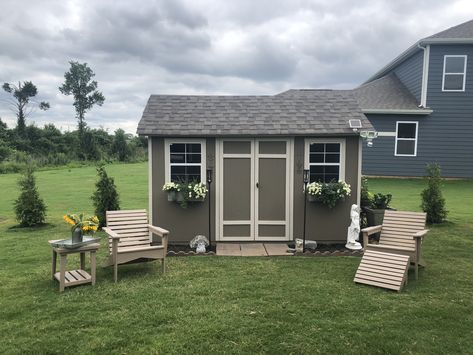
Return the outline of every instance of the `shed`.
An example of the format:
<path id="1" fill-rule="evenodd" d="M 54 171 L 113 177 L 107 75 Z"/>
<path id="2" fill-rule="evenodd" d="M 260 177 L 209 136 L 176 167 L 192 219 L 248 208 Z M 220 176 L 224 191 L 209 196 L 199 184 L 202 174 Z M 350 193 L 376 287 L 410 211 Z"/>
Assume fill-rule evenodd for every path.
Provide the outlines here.
<path id="1" fill-rule="evenodd" d="M 351 185 L 352 195 L 332 209 L 316 203 L 307 203 L 307 238 L 327 243 L 346 241 L 346 229 L 350 222 L 350 206 L 360 201 L 362 139 L 349 125 L 349 119 L 361 120 L 362 130 L 373 130 L 352 92 L 347 90 L 290 90 L 274 96 L 227 96 L 151 95 L 138 126 L 138 134 L 149 138 L 149 208 L 152 223 L 172 231 L 170 242 L 175 243 L 186 243 L 198 234 L 208 235 L 209 216 L 214 241 L 289 241 L 302 236 L 304 200 L 303 183 L 303 169 L 310 169 L 310 181 L 323 181 L 343 180 Z M 208 171 L 212 174 L 211 193 L 204 201 L 191 204 L 185 209 L 170 201 L 162 188 L 166 182 L 194 179 L 206 183 Z"/>

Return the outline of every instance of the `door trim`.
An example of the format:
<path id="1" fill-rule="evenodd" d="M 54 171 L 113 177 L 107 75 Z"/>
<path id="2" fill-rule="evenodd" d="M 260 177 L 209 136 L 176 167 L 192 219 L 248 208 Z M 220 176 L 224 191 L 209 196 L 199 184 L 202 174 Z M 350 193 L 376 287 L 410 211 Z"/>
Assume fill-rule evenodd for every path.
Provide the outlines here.
<path id="1" fill-rule="evenodd" d="M 237 138 L 216 138 L 215 183 L 216 186 L 215 191 L 216 198 L 215 221 L 216 241 L 285 241 L 293 239 L 293 221 L 294 159 L 294 139 L 285 137 L 271 138 L 260 138 L 241 137 Z M 257 207 L 256 196 L 257 192 L 256 183 L 256 179 L 258 175 L 259 162 L 258 158 L 281 158 L 286 157 L 286 221 L 280 221 L 261 220 L 258 224 L 267 225 L 286 225 L 285 233 L 285 237 L 258 237 L 257 216 Z M 229 223 L 225 222 L 225 225 L 250 225 L 252 236 L 248 238 L 236 237 L 222 237 L 223 233 L 223 157 L 228 158 L 251 158 L 252 162 L 251 176 L 250 181 L 253 187 L 251 190 L 251 212 L 250 210 L 251 221 L 232 221 Z M 257 150 L 257 141 L 286 141 L 286 154 L 258 154 Z M 223 154 L 223 141 L 251 141 L 251 154 Z"/>

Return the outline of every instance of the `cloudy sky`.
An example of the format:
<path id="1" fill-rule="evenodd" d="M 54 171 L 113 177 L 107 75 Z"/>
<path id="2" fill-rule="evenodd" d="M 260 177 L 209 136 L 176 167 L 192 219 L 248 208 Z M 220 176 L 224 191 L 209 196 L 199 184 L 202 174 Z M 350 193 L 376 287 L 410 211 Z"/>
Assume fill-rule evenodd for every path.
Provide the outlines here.
<path id="1" fill-rule="evenodd" d="M 64 130 L 73 129 L 76 123 L 71 98 L 60 94 L 57 88 L 61 85 L 69 60 L 87 62 L 95 72 L 100 89 L 106 97 L 105 105 L 93 109 L 85 118 L 91 127 L 103 127 L 112 131 L 120 127 L 133 134 L 149 94 L 274 94 L 289 88 L 351 88 L 358 85 L 417 40 L 473 18 L 473 5 L 470 0 L 384 0 L 170 0 L 122 1 L 112 0 L 90 1 L 79 0 L 35 1 L 1 0 L 0 23 L 0 83 L 30 80 L 38 86 L 38 99 L 51 102 L 51 110 L 33 112 L 27 121 L 41 125 L 52 122 Z M 16 120 L 3 101 L 5 93 L 0 95 L 0 117 L 12 127 Z"/>

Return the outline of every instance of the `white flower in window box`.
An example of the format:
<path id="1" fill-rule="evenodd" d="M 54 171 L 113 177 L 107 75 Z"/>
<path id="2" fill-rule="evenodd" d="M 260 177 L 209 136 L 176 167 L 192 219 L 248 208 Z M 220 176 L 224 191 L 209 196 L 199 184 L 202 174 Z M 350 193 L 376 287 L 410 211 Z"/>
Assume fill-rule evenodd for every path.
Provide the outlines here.
<path id="1" fill-rule="evenodd" d="M 316 202 L 321 203 L 325 205 L 330 208 L 335 207 L 338 203 L 340 201 L 351 195 L 351 189 L 350 185 L 343 181 L 333 182 L 328 183 L 314 182 L 307 185 L 307 198 L 309 202 Z"/>
<path id="2" fill-rule="evenodd" d="M 182 208 L 186 208 L 189 202 L 200 202 L 204 201 L 207 194 L 208 190 L 205 184 L 198 182 L 180 183 L 170 182 L 163 185 L 163 191 L 167 191 L 168 195 L 168 201 L 176 202 L 180 204 Z"/>

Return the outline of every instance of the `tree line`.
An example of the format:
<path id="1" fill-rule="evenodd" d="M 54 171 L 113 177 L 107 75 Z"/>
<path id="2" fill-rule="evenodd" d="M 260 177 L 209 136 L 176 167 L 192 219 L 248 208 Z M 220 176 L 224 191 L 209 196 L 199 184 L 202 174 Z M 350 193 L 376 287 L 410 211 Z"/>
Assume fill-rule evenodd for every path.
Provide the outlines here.
<path id="1" fill-rule="evenodd" d="M 105 97 L 98 89 L 98 82 L 93 79 L 96 73 L 85 63 L 71 61 L 69 70 L 64 74 L 64 82 L 58 89 L 62 94 L 73 97 L 73 104 L 77 121 L 77 130 L 62 132 L 53 124 L 47 124 L 42 128 L 27 123 L 27 118 L 33 114 L 36 109 L 47 110 L 51 108 L 50 103 L 37 101 L 38 89 L 31 81 L 12 83 L 3 83 L 2 88 L 8 95 L 6 103 L 15 114 L 17 119 L 16 127 L 10 128 L 0 119 L 0 173 L 21 171 L 25 166 L 33 164 L 38 166 L 57 165 L 63 165 L 75 161 L 92 161 L 107 160 L 130 161 L 146 160 L 147 139 L 127 134 L 121 129 L 117 129 L 112 135 L 103 129 L 92 129 L 87 126 L 86 113 L 96 105 L 102 106 L 105 101 Z"/>

